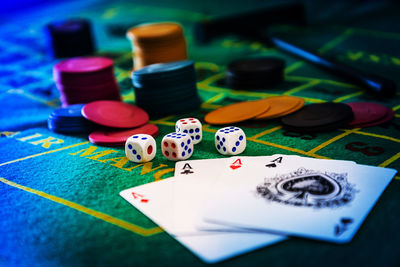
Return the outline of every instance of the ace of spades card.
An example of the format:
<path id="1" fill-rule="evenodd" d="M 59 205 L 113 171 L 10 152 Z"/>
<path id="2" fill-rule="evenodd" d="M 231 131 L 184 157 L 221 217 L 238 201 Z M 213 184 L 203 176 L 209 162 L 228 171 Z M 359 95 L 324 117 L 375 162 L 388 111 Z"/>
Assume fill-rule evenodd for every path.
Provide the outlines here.
<path id="1" fill-rule="evenodd" d="M 243 165 L 240 169 L 233 171 L 227 168 L 213 188 L 212 192 L 204 202 L 202 211 L 204 222 L 249 229 L 256 229 L 282 235 L 306 237 L 340 243 L 345 243 L 350 241 L 396 172 L 392 169 L 361 165 L 348 161 L 325 160 L 288 156 L 282 156 L 275 159 L 265 161 L 253 158 L 242 158 Z M 199 228 L 209 226 L 200 223 Z"/>

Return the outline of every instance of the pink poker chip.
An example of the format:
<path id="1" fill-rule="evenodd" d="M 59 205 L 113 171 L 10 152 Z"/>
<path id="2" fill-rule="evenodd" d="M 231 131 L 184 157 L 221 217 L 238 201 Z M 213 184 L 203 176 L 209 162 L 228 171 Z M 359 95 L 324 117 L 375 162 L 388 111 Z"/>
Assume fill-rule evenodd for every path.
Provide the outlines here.
<path id="1" fill-rule="evenodd" d="M 125 145 L 126 140 L 131 136 L 137 134 L 147 134 L 155 137 L 159 134 L 159 130 L 157 126 L 152 124 L 145 124 L 145 125 L 132 129 L 120 131 L 113 130 L 109 130 L 95 131 L 89 135 L 89 141 L 94 144 L 98 145 L 109 146 L 121 146 Z"/>
<path id="2" fill-rule="evenodd" d="M 393 119 L 395 115 L 394 111 L 391 109 L 387 108 L 387 113 L 381 118 L 375 121 L 367 123 L 356 125 L 352 127 L 358 128 L 361 128 L 375 126 L 380 125 L 389 121 Z"/>
<path id="3" fill-rule="evenodd" d="M 140 126 L 145 124 L 149 121 L 149 116 L 146 111 L 134 105 L 133 105 L 119 101 L 107 100 L 101 100 L 99 101 L 95 101 L 85 105 L 82 109 L 82 115 L 87 119 L 97 124 L 109 127 L 118 128 L 132 128 Z"/>
<path id="4" fill-rule="evenodd" d="M 349 123 L 349 126 L 353 126 L 354 127 L 358 125 L 362 125 L 372 123 L 379 120 L 385 116 L 388 111 L 388 108 L 382 105 L 376 103 L 366 102 L 355 102 L 351 103 L 345 103 L 351 107 L 353 112 L 354 116 L 353 120 Z"/>
<path id="5" fill-rule="evenodd" d="M 65 86 L 92 86 L 99 85 L 112 82 L 115 82 L 115 78 L 113 68 L 113 61 L 110 59 L 102 57 L 76 57 L 78 58 L 73 58 L 62 61 L 56 64 L 53 69 L 53 79 L 57 84 L 61 84 Z"/>
<path id="6" fill-rule="evenodd" d="M 354 119 L 348 125 L 356 128 L 360 128 L 374 126 L 382 124 L 390 120 L 394 117 L 394 113 L 392 109 L 386 107 L 380 104 L 368 102 L 355 102 L 351 103 L 345 103 L 351 107 L 354 115 Z"/>
<path id="7" fill-rule="evenodd" d="M 115 80 L 111 80 L 110 82 L 98 85 L 84 86 L 68 86 L 63 84 L 57 83 L 56 84 L 57 87 L 60 92 L 65 93 L 87 94 L 89 94 L 115 91 L 119 92 L 119 88 L 117 83 Z"/>
<path id="8" fill-rule="evenodd" d="M 105 69 L 113 67 L 113 62 L 111 59 L 103 57 L 75 57 L 77 58 L 72 58 L 64 60 L 58 63 L 54 67 L 54 71 L 60 73 L 80 74 L 85 73 L 96 72 L 101 71 Z"/>

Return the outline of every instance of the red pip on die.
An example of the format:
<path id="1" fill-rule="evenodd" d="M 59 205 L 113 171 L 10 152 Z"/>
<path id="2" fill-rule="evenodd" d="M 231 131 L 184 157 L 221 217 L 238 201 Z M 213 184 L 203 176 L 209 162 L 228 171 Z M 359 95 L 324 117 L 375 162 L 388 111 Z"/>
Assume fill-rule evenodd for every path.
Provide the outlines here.
<path id="1" fill-rule="evenodd" d="M 168 134 L 164 136 L 161 142 L 162 153 L 168 160 L 175 161 L 188 159 L 193 153 L 193 142 L 191 138 L 188 134 L 182 133 L 174 132 Z"/>

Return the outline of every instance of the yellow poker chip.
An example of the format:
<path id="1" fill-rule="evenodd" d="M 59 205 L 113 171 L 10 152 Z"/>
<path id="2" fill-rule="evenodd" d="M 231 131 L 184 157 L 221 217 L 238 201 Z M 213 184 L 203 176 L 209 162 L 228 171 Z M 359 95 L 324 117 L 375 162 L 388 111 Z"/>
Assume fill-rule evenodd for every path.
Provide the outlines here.
<path id="1" fill-rule="evenodd" d="M 270 97 L 265 99 L 266 102 L 270 105 L 270 109 L 269 109 L 265 112 L 255 117 L 254 119 L 259 120 L 271 119 L 276 118 L 287 115 L 298 110 L 302 107 L 304 106 L 304 99 L 300 98 L 301 97 L 287 96 L 276 96 L 274 97 Z"/>
<path id="2" fill-rule="evenodd" d="M 266 99 L 261 100 L 253 101 L 248 101 L 236 103 L 219 108 L 207 114 L 204 119 L 208 124 L 221 125 L 235 123 L 251 119 L 265 112 L 271 107 Z"/>

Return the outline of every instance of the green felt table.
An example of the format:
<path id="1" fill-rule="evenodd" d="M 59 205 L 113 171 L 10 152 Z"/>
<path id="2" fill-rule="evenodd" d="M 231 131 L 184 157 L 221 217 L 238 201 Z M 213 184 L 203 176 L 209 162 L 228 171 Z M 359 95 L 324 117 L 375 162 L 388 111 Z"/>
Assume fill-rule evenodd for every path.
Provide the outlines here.
<path id="1" fill-rule="evenodd" d="M 15 15 L 14 19 L 2 19 L 0 30 L 0 165 L 0 266 L 82 266 L 86 265 L 117 266 L 200 266 L 205 264 L 146 217 L 119 196 L 119 192 L 128 188 L 172 177 L 175 163 L 166 160 L 159 149 L 154 160 L 143 165 L 127 161 L 122 147 L 101 147 L 89 143 L 86 135 L 63 135 L 46 130 L 46 121 L 49 114 L 60 105 L 59 95 L 52 79 L 52 67 L 58 60 L 49 59 L 44 52 L 45 43 L 41 29 L 46 22 L 62 17 L 85 17 L 92 20 L 98 48 L 97 54 L 111 57 L 115 63 L 115 72 L 124 101 L 134 103 L 135 99 L 129 75 L 132 64 L 130 45 L 125 36 L 125 29 L 138 23 L 157 21 L 177 21 L 184 26 L 190 59 L 194 60 L 198 78 L 197 87 L 203 102 L 200 109 L 184 114 L 150 119 L 161 131 L 156 140 L 158 145 L 164 135 L 173 131 L 177 118 L 192 116 L 202 120 L 206 113 L 224 105 L 244 100 L 253 100 L 275 95 L 289 95 L 303 97 L 307 103 L 371 101 L 393 108 L 396 114 L 394 120 L 384 125 L 366 128 L 346 128 L 324 133 L 300 134 L 284 130 L 278 120 L 264 121 L 250 121 L 238 124 L 247 134 L 247 147 L 243 156 L 271 155 L 278 153 L 325 159 L 351 160 L 363 164 L 400 169 L 400 98 L 398 93 L 393 98 L 379 99 L 363 90 L 306 62 L 260 43 L 233 36 L 225 36 L 203 46 L 194 43 L 192 25 L 198 21 L 217 15 L 217 3 L 170 5 L 165 3 L 88 1 L 84 3 L 66 2 Z M 340 245 L 319 241 L 295 238 L 222 262 L 221 266 L 294 266 L 298 265 L 331 266 L 343 265 L 394 266 L 400 264 L 398 244 L 400 240 L 398 228 L 400 221 L 400 177 L 396 176 L 370 213 L 352 241 L 348 244 Z M 400 83 L 400 26 L 396 9 L 386 6 L 383 10 L 374 7 L 376 14 L 369 9 L 349 22 L 315 23 L 308 26 L 279 25 L 270 29 L 289 41 L 362 70 L 377 73 Z M 281 57 L 286 61 L 285 81 L 271 89 L 248 91 L 231 90 L 225 84 L 225 65 L 233 59 L 256 55 Z M 203 123 L 203 142 L 196 146 L 192 159 L 221 158 L 214 146 L 214 135 L 218 127 Z M 240 5 L 220 2 L 220 14 L 237 13 L 242 10 Z M 243 9 L 257 8 L 255 0 Z"/>

